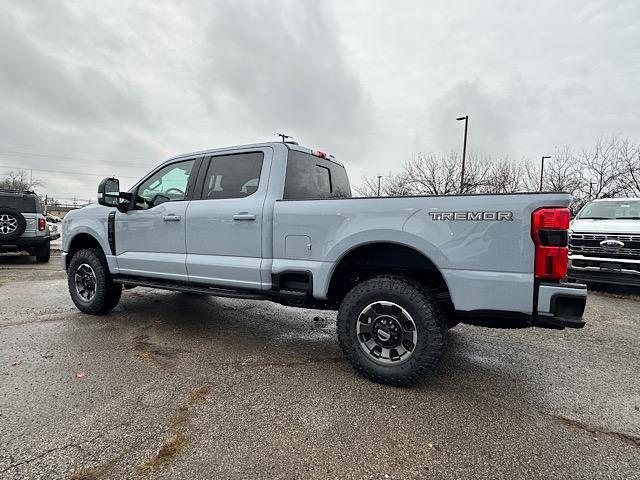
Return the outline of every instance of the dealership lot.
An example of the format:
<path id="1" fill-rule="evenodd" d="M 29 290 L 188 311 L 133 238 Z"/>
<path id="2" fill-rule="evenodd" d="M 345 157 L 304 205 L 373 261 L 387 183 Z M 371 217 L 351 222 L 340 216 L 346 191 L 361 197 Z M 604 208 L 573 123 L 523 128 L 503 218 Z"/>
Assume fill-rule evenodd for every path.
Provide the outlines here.
<path id="1" fill-rule="evenodd" d="M 77 312 L 68 296 L 64 272 L 58 270 L 57 256 L 48 264 L 36 264 L 29 257 L 0 256 L 0 478 L 169 478 L 603 478 L 640 478 L 640 298 L 632 296 L 599 292 L 589 294 L 584 330 L 492 330 L 463 325 L 452 330 L 445 358 L 428 383 L 415 389 L 395 389 L 370 382 L 353 373 L 337 346 L 334 312 L 292 309 L 269 303 L 195 296 L 137 288 L 125 292 L 119 306 L 106 317 L 90 317 Z"/>

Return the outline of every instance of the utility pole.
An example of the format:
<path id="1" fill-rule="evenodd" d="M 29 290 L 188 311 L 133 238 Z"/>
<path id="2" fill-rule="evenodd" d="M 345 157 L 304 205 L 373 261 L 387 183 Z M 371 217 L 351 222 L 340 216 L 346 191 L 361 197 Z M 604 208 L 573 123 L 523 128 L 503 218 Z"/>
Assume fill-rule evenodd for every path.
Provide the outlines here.
<path id="1" fill-rule="evenodd" d="M 540 180 L 540 184 L 539 191 L 541 192 L 543 188 L 543 179 L 544 165 L 545 159 L 549 159 L 552 157 L 550 156 L 542 156 L 541 167 Z"/>
<path id="2" fill-rule="evenodd" d="M 377 175 L 378 181 L 377 196 L 380 197 L 381 185 L 381 183 L 382 175 Z"/>
<path id="3" fill-rule="evenodd" d="M 282 142 L 284 143 L 286 140 L 294 137 L 287 135 L 283 133 L 277 133 L 274 135 L 281 137 Z"/>
<path id="4" fill-rule="evenodd" d="M 456 119 L 458 121 L 465 120 L 464 137 L 463 146 L 462 163 L 461 174 L 460 189 L 460 193 L 463 193 L 464 179 L 465 166 L 466 154 L 467 136 L 468 128 L 468 123 L 469 115 L 465 115 Z"/>

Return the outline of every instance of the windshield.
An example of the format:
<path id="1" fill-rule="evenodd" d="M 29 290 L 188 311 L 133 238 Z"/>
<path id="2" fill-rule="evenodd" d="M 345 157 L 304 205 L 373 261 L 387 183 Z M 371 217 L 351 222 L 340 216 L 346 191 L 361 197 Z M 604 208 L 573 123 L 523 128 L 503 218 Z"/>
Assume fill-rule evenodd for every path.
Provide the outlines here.
<path id="1" fill-rule="evenodd" d="M 585 206 L 578 216 L 579 219 L 600 219 L 604 220 L 623 219 L 640 219 L 640 199 L 635 200 L 622 200 L 593 202 Z"/>

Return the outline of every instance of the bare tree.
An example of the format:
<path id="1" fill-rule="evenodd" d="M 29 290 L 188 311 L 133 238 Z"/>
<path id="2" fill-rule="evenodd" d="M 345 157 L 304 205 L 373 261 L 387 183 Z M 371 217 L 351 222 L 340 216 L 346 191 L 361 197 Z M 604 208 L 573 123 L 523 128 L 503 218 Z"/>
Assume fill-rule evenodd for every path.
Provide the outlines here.
<path id="1" fill-rule="evenodd" d="M 571 208 L 575 212 L 591 199 L 621 195 L 640 196 L 640 145 L 613 137 L 607 140 L 599 139 L 592 149 L 584 149 L 577 155 L 567 146 L 556 149 L 553 156 L 545 164 L 542 191 L 569 192 L 573 198 Z M 382 182 L 382 194 L 387 195 L 417 195 L 421 194 L 440 195 L 458 194 L 460 190 L 461 162 L 456 152 L 445 155 L 433 153 L 421 154 L 406 162 L 398 173 L 386 175 Z M 519 191 L 538 191 L 540 187 L 540 165 L 525 160 L 520 162 L 513 161 L 506 157 L 500 160 L 493 160 L 487 156 L 481 156 L 471 153 L 468 158 L 465 171 L 462 193 L 507 193 Z M 377 178 L 364 178 L 361 186 L 355 188 L 361 195 L 372 196 L 377 194 Z"/>
<path id="2" fill-rule="evenodd" d="M 405 165 L 403 170 L 406 174 L 407 180 L 413 187 L 418 192 L 422 194 L 437 195 L 445 195 L 455 193 L 459 185 L 459 176 L 456 165 L 457 161 L 456 154 L 449 154 L 449 156 L 438 156 L 433 153 L 426 154 L 420 153 L 417 157 L 408 161 Z"/>
<path id="3" fill-rule="evenodd" d="M 600 138 L 592 150 L 583 149 L 579 159 L 581 182 L 583 188 L 589 188 L 590 183 L 594 183 L 594 188 L 592 188 L 592 198 L 600 198 L 613 197 L 621 193 L 623 188 L 619 178 L 623 170 L 621 161 L 619 157 L 618 139 L 614 137 L 606 140 Z"/>
<path id="4" fill-rule="evenodd" d="M 621 188 L 627 196 L 640 196 L 640 145 L 631 143 L 628 138 L 618 142 L 617 147 L 617 152 L 622 170 L 619 176 L 619 180 L 621 184 Z"/>
<path id="5" fill-rule="evenodd" d="M 569 147 L 556 148 L 553 157 L 548 160 L 545 166 L 543 182 L 543 190 L 554 192 L 567 192 L 573 194 L 580 189 L 582 182 L 580 174 L 580 163 Z"/>
<path id="6" fill-rule="evenodd" d="M 453 152 L 447 155 L 441 155 L 433 153 L 421 153 L 404 164 L 400 172 L 395 174 L 389 174 L 382 179 L 381 186 L 381 194 L 387 196 L 426 195 L 451 195 L 460 193 L 461 175 L 461 161 L 458 155 Z M 521 165 L 506 159 L 496 164 L 487 156 L 481 156 L 471 153 L 467 159 L 462 189 L 462 193 L 486 192 L 487 193 L 517 191 L 519 187 L 518 174 L 523 169 Z M 363 177 L 361 185 L 355 187 L 355 191 L 362 196 L 377 196 L 377 177 Z"/>
<path id="7" fill-rule="evenodd" d="M 513 161 L 506 157 L 502 160 L 490 163 L 485 185 L 480 189 L 482 193 L 509 193 L 525 190 L 523 179 L 525 175 L 525 169 L 523 163 Z"/>
<path id="8" fill-rule="evenodd" d="M 41 182 L 31 177 L 30 173 L 25 170 L 13 170 L 5 173 L 6 178 L 0 179 L 0 188 L 15 190 L 33 190 L 37 187 L 42 185 Z"/>
<path id="9" fill-rule="evenodd" d="M 489 166 L 492 160 L 485 156 L 481 157 L 475 154 L 471 153 L 467 159 L 462 186 L 462 191 L 460 190 L 461 180 L 461 161 L 457 153 L 452 153 L 445 155 L 440 155 L 433 153 L 421 154 L 406 163 L 403 170 L 406 178 L 416 192 L 420 194 L 441 195 L 476 192 L 487 183 Z"/>
<path id="10" fill-rule="evenodd" d="M 407 196 L 416 194 L 415 190 L 411 187 L 410 181 L 409 183 L 404 172 L 398 173 L 389 173 L 381 179 L 380 188 L 380 192 L 381 196 Z M 362 177 L 362 184 L 353 188 L 359 196 L 370 197 L 375 197 L 378 193 L 378 181 L 377 177 Z"/>

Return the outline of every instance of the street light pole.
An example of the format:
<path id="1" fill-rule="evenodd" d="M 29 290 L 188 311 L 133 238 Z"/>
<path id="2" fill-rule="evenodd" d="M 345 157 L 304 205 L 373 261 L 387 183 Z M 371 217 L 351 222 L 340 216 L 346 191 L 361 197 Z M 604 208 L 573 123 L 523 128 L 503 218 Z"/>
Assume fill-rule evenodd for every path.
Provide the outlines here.
<path id="1" fill-rule="evenodd" d="M 377 175 L 378 181 L 377 196 L 380 197 L 381 183 L 381 181 L 382 175 Z"/>
<path id="2" fill-rule="evenodd" d="M 464 120 L 465 122 L 464 135 L 463 148 L 462 163 L 461 174 L 460 189 L 460 193 L 463 193 L 464 177 L 465 168 L 466 152 L 467 139 L 468 125 L 468 120 L 470 116 L 466 115 L 455 120 L 459 121 Z"/>
<path id="3" fill-rule="evenodd" d="M 542 191 L 543 187 L 543 181 L 544 163 L 545 159 L 549 159 L 552 157 L 548 156 L 542 156 L 541 168 L 540 179 L 540 184 L 539 191 Z"/>

